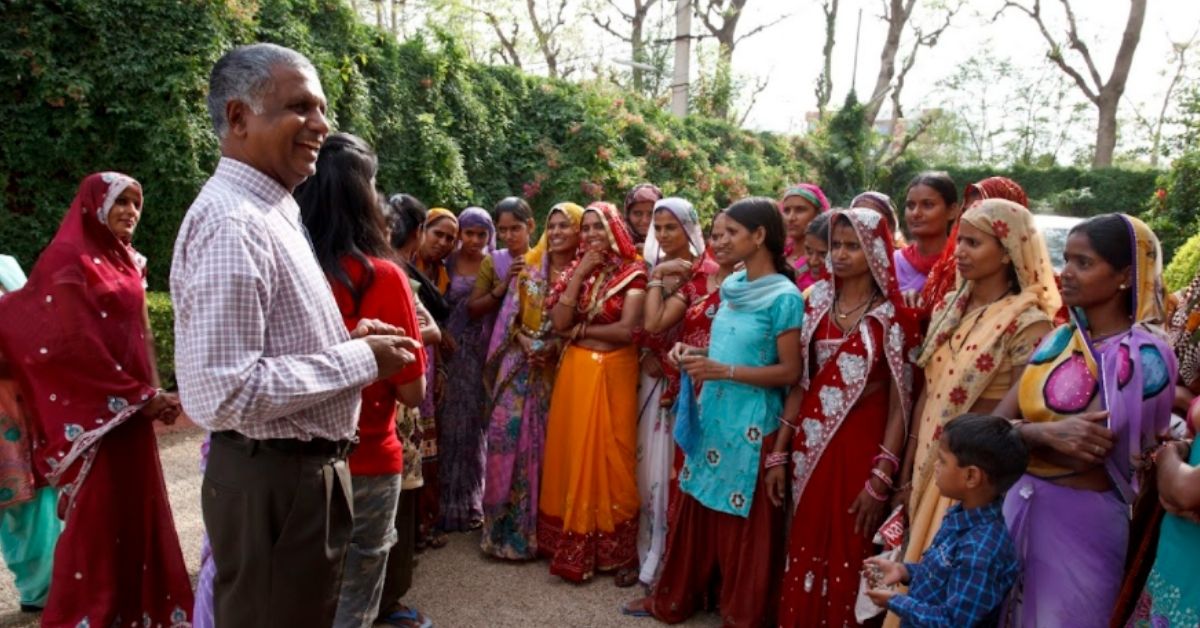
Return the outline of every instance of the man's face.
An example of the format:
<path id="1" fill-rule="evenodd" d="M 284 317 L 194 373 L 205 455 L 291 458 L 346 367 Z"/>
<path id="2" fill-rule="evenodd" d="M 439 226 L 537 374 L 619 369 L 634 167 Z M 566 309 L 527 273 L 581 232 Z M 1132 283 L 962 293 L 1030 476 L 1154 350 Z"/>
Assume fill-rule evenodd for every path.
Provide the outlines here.
<path id="1" fill-rule="evenodd" d="M 326 100 L 318 78 L 311 70 L 302 70 L 286 65 L 277 65 L 272 71 L 272 86 L 262 99 L 261 113 L 256 113 L 247 105 L 238 101 L 232 102 L 228 108 L 231 133 L 241 140 L 241 156 L 252 166 L 273 178 L 286 188 L 292 190 L 306 178 L 314 174 L 318 152 L 330 129 L 325 116 Z"/>

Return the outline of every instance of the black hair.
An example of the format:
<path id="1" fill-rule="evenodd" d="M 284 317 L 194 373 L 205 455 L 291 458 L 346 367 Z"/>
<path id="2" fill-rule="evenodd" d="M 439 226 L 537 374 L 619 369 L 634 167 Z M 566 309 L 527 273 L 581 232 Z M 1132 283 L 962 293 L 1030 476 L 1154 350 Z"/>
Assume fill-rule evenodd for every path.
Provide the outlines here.
<path id="1" fill-rule="evenodd" d="M 401 248 L 413 233 L 417 233 L 426 220 L 428 209 L 420 200 L 408 194 L 400 193 L 391 196 L 387 201 L 391 209 L 390 223 L 391 229 L 391 246 L 396 249 Z"/>
<path id="2" fill-rule="evenodd" d="M 1075 225 L 1069 232 L 1069 236 L 1078 233 L 1084 234 L 1088 239 L 1092 249 L 1107 263 L 1120 273 L 1134 264 L 1134 248 L 1129 231 L 1128 225 L 1123 217 L 1114 213 L 1095 216 Z M 1135 311 L 1136 290 L 1129 290 L 1127 305 L 1129 312 Z"/>
<path id="3" fill-rule="evenodd" d="M 367 257 L 391 258 L 392 252 L 385 238 L 385 227 L 376 191 L 372 183 L 378 167 L 377 157 L 369 145 L 359 137 L 345 133 L 336 133 L 329 136 L 320 149 L 316 164 L 316 173 L 297 187 L 294 194 L 301 211 L 302 220 L 309 233 L 316 257 L 326 275 L 349 290 L 354 305 L 352 316 L 358 315 L 362 299 L 374 280 L 374 271 Z M 349 255 L 364 265 L 364 272 L 357 284 L 351 280 L 341 262 Z"/>
<path id="4" fill-rule="evenodd" d="M 810 235 L 818 238 L 823 241 L 828 241 L 830 232 L 830 217 L 833 212 L 824 212 L 817 215 L 809 224 L 806 230 L 806 235 Z"/>
<path id="5" fill-rule="evenodd" d="M 503 199 L 495 205 L 492 212 L 494 221 L 498 223 L 501 215 L 507 213 L 511 214 L 514 218 L 523 223 L 527 222 L 533 219 L 533 213 L 531 208 L 527 201 L 523 198 L 514 196 L 510 196 Z"/>
<path id="6" fill-rule="evenodd" d="M 952 177 L 946 171 L 924 171 L 913 178 L 907 186 L 906 191 L 920 185 L 926 186 L 935 190 L 942 198 L 947 207 L 954 205 L 958 202 L 958 193 L 957 186 Z"/>
<path id="7" fill-rule="evenodd" d="M 1073 235 L 1078 232 L 1087 236 L 1094 251 L 1117 271 L 1123 271 L 1133 264 L 1133 248 L 1127 222 L 1118 214 L 1110 213 L 1093 217 L 1075 225 L 1068 234 Z"/>
<path id="8" fill-rule="evenodd" d="M 765 197 L 749 197 L 734 202 L 724 212 L 728 217 L 751 231 L 761 227 L 765 230 L 764 244 L 772 255 L 775 270 L 790 280 L 795 281 L 795 271 L 785 257 L 786 230 L 776 201 Z"/>
<path id="9" fill-rule="evenodd" d="M 1017 430 L 1008 420 L 998 416 L 969 413 L 957 417 L 946 423 L 942 431 L 941 440 L 956 458 L 960 467 L 975 466 L 981 469 L 1000 495 L 1009 489 L 1025 471 L 1029 461 L 1028 450 Z"/>

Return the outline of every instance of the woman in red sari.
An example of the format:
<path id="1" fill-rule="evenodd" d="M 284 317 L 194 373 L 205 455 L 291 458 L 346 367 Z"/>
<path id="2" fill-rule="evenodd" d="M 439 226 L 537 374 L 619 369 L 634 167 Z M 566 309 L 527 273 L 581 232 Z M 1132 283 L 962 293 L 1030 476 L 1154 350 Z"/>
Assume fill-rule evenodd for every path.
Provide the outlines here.
<path id="1" fill-rule="evenodd" d="M 166 492 L 152 421 L 173 422 L 180 412 L 177 396 L 160 391 L 145 308 L 144 259 L 129 245 L 142 210 L 141 185 L 128 176 L 105 171 L 85 178 L 56 236 L 38 260 L 25 287 L 0 301 L 0 351 L 9 358 L 33 419 L 34 465 L 60 491 L 59 514 L 66 523 L 55 553 L 51 591 L 42 619 L 42 626 L 189 625 L 193 598 Z"/>
<path id="2" fill-rule="evenodd" d="M 776 454 L 791 450 L 793 515 L 779 611 L 780 626 L 843 626 L 857 623 L 854 610 L 863 560 L 871 554 L 872 538 L 883 518 L 903 451 L 905 428 L 912 399 L 913 368 L 909 355 L 918 342 L 915 317 L 904 305 L 892 266 L 892 236 L 882 215 L 869 209 L 838 210 L 832 217 L 829 256 L 834 276 L 815 285 L 807 302 L 801 338 L 805 372 L 784 410 L 785 421 L 775 447 Z M 783 466 L 770 469 L 767 484 L 778 492 L 784 484 Z"/>
<path id="3" fill-rule="evenodd" d="M 609 203 L 594 203 L 586 209 L 581 220 L 579 256 L 545 301 L 554 329 L 570 339 L 561 359 L 550 403 L 540 495 L 537 536 L 539 553 L 551 558 L 550 572 L 576 583 L 590 579 L 596 571 L 616 571 L 623 579 L 636 567 L 639 500 L 636 478 L 638 357 L 632 334 L 641 321 L 646 285 L 645 267 L 638 256 L 620 213 Z"/>

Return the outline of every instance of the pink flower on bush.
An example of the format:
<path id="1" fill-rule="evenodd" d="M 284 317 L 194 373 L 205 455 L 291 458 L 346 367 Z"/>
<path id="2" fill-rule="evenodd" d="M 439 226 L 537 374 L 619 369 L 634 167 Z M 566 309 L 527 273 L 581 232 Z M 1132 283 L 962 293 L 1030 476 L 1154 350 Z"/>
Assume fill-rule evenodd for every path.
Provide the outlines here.
<path id="1" fill-rule="evenodd" d="M 541 190 L 541 184 L 536 181 L 523 184 L 522 194 L 525 199 L 531 199 L 537 196 Z"/>

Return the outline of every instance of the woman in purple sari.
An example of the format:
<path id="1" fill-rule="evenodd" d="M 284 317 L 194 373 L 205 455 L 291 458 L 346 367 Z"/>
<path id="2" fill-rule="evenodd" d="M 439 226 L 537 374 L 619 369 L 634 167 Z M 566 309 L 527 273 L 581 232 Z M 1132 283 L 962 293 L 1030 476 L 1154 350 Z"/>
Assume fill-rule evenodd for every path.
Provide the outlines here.
<path id="1" fill-rule="evenodd" d="M 1120 213 L 1095 217 L 1075 227 L 1067 238 L 1061 295 L 1071 310 L 1071 320 L 1050 333 L 1034 353 L 1019 382 L 997 409 L 998 414 L 1020 419 L 1019 428 L 1032 453 L 1027 473 L 1007 494 L 1003 511 L 1024 568 L 1006 605 L 1002 621 L 1009 626 L 1107 626 L 1122 580 L 1129 529 L 1129 509 L 1140 487 L 1132 459 L 1156 446 L 1156 437 L 1169 426 L 1177 368 L 1175 357 L 1158 324 L 1162 322 L 1161 252 L 1157 238 L 1142 221 Z"/>
<path id="2" fill-rule="evenodd" d="M 446 296 L 452 310 L 445 327 L 446 334 L 445 348 L 449 349 L 445 364 L 446 375 L 445 392 L 438 409 L 440 474 L 440 530 L 451 531 L 477 529 L 482 523 L 482 501 L 487 422 L 485 412 L 485 391 L 481 385 L 484 360 L 492 326 L 492 316 L 472 320 L 468 311 L 470 297 L 486 256 L 495 248 L 495 228 L 489 212 L 481 208 L 471 206 L 459 214 L 459 247 L 447 260 L 451 281 Z"/>
<path id="3" fill-rule="evenodd" d="M 490 556 L 512 560 L 533 559 L 537 554 L 537 519 L 543 449 L 551 392 L 561 345 L 552 332 L 543 304 L 546 294 L 573 260 L 578 247 L 580 221 L 584 209 L 572 203 L 560 203 L 550 210 L 545 230 L 538 244 L 521 258 L 521 268 L 508 285 L 488 349 L 484 383 L 489 386 L 490 418 L 483 504 L 484 520 L 481 549 Z M 506 220 L 497 219 L 502 227 Z"/>

